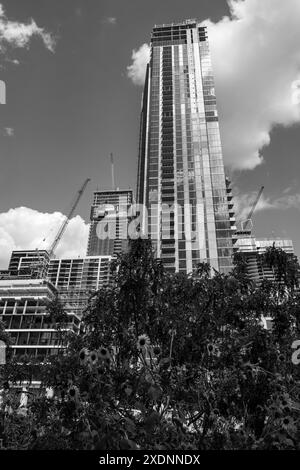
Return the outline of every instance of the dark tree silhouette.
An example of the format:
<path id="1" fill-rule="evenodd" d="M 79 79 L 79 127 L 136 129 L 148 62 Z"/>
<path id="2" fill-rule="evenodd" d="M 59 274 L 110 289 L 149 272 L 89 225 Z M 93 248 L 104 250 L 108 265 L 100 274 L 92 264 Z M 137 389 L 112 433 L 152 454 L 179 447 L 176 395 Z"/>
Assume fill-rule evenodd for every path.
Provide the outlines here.
<path id="1" fill-rule="evenodd" d="M 281 282 L 264 282 L 258 287 L 246 279 L 244 259 L 237 257 L 235 267 L 230 275 L 216 274 L 211 278 L 209 265 L 201 264 L 192 275 L 168 274 L 153 254 L 150 242 L 146 240 L 136 240 L 131 243 L 130 251 L 117 259 L 113 267 L 114 282 L 91 297 L 83 318 L 83 331 L 78 335 L 70 334 L 67 339 L 68 346 L 63 355 L 52 358 L 40 369 L 42 388 L 51 387 L 54 396 L 47 397 L 42 393 L 32 401 L 25 416 L 20 417 L 16 407 L 6 414 L 7 448 L 60 449 L 299 449 L 299 367 L 292 363 L 292 342 L 299 337 L 300 298 L 288 269 L 295 268 L 274 248 L 268 251 Z M 270 332 L 263 328 L 262 316 L 273 318 L 273 328 Z M 5 368 L 6 380 L 18 380 L 10 365 Z M 63 318 L 60 304 L 52 305 L 52 316 Z M 10 430 L 15 428 L 20 429 L 17 441 Z"/>

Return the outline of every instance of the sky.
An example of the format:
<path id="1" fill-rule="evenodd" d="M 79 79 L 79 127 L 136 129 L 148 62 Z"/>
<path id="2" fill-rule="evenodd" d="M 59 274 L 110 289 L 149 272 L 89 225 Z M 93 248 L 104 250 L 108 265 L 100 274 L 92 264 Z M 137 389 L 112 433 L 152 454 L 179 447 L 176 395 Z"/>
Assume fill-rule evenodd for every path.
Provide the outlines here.
<path id="1" fill-rule="evenodd" d="M 266 186 L 254 216 L 254 232 L 257 237 L 280 237 L 293 240 L 296 254 L 300 254 L 300 4 L 298 0 L 216 0 L 64 0 L 0 0 L 0 81 L 6 85 L 6 104 L 0 104 L 0 269 L 5 269 L 12 249 L 35 249 L 49 246 L 80 187 L 88 176 L 92 179 L 56 252 L 57 256 L 76 256 L 85 254 L 92 191 L 111 189 L 109 152 L 114 153 L 116 184 L 121 188 L 136 188 L 139 120 L 145 65 L 148 59 L 150 35 L 153 25 L 194 18 L 207 25 L 214 73 L 226 172 L 232 181 L 238 220 L 246 215 L 261 185 Z"/>

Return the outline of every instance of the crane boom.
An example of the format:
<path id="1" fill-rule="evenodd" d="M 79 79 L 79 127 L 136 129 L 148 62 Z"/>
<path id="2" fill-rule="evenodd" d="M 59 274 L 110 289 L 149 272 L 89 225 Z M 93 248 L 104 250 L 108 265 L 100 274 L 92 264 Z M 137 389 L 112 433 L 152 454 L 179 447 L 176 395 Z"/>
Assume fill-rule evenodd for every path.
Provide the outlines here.
<path id="1" fill-rule="evenodd" d="M 74 213 L 77 206 L 80 200 L 82 195 L 86 188 L 91 178 L 87 178 L 82 186 L 78 192 L 75 200 L 69 213 L 66 217 L 61 226 L 52 244 L 49 249 L 49 258 L 53 257 L 54 252 L 58 245 L 66 229 L 71 218 Z"/>
<path id="2" fill-rule="evenodd" d="M 252 216 L 261 197 L 262 193 L 264 189 L 264 186 L 261 186 L 261 187 L 254 202 L 250 211 L 245 221 L 242 222 L 242 229 L 245 230 L 246 230 L 250 222 L 251 220 L 252 222 Z"/>

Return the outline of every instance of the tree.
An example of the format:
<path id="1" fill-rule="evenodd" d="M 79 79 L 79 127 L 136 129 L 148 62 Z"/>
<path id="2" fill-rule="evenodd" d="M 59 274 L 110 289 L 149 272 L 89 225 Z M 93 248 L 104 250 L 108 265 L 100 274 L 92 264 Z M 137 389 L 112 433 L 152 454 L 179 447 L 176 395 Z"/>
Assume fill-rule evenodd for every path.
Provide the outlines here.
<path id="1" fill-rule="evenodd" d="M 65 354 L 52 358 L 41 369 L 42 388 L 51 387 L 54 392 L 53 397 L 46 397 L 44 393 L 34 399 L 22 419 L 23 426 L 28 426 L 26 447 L 36 449 L 200 449 L 299 449 L 299 370 L 291 361 L 291 345 L 299 333 L 300 295 L 283 275 L 281 283 L 265 283 L 258 287 L 247 280 L 241 259 L 229 275 L 217 273 L 211 278 L 209 265 L 202 264 L 190 275 L 168 273 L 154 256 L 148 240 L 134 240 L 129 252 L 119 257 L 113 267 L 114 282 L 91 297 L 83 319 L 84 328 L 80 335 L 69 335 Z M 273 318 L 273 331 L 263 329 L 261 318 L 266 315 Z M 14 410 L 7 418 L 11 428 L 19 416 Z M 19 444 L 8 440 L 7 446 L 17 448 Z"/>

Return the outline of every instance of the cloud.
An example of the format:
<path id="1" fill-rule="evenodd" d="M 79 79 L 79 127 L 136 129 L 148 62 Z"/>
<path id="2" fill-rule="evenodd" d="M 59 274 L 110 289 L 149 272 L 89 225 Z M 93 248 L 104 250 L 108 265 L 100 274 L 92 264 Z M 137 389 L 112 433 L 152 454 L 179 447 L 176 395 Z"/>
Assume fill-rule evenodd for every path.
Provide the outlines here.
<path id="1" fill-rule="evenodd" d="M 20 65 L 20 61 L 17 59 L 8 59 L 7 57 L 6 61 L 14 65 Z"/>
<path id="2" fill-rule="evenodd" d="M 59 212 L 49 213 L 42 213 L 26 207 L 19 207 L 0 214 L 0 269 L 6 269 L 9 261 L 12 250 L 31 249 L 48 249 L 52 242 L 64 218 L 63 214 Z M 71 219 L 64 235 L 57 247 L 56 255 L 62 257 L 83 256 L 86 252 L 88 233 L 89 227 L 79 215 Z M 46 237 L 45 241 L 42 240 Z"/>
<path id="3" fill-rule="evenodd" d="M 20 48 L 28 47 L 31 39 L 35 36 L 41 38 L 44 43 L 45 47 L 52 52 L 54 52 L 55 44 L 55 40 L 52 35 L 43 28 L 40 28 L 32 18 L 27 24 L 15 21 L 9 20 L 6 15 L 2 4 L 0 4 L 0 52 L 4 52 L 7 45 Z"/>
<path id="4" fill-rule="evenodd" d="M 231 17 L 226 17 L 217 23 L 212 23 L 209 19 L 203 23 L 207 24 L 216 82 L 216 88 L 225 160 L 233 169 L 253 169 L 262 162 L 263 147 L 270 143 L 270 132 L 275 125 L 288 126 L 300 121 L 299 107 L 292 102 L 293 83 L 299 78 L 300 66 L 300 30 L 299 26 L 300 4 L 299 0 L 288 0 L 284 2 L 277 0 L 231 0 L 229 4 Z"/>
<path id="5" fill-rule="evenodd" d="M 300 210 L 300 193 L 288 194 L 287 193 L 291 188 L 287 188 L 288 191 L 282 196 L 278 198 L 272 198 L 263 194 L 262 194 L 258 203 L 255 209 L 255 213 L 262 211 L 269 210 L 284 210 L 294 208 Z M 234 200 L 236 215 L 236 219 L 240 221 L 246 219 L 252 207 L 257 195 L 257 192 L 253 192 L 244 194 L 239 193 L 237 190 L 235 194 Z"/>
<path id="6" fill-rule="evenodd" d="M 103 19 L 103 23 L 112 25 L 116 25 L 117 21 L 117 18 L 115 17 L 106 17 Z"/>
<path id="7" fill-rule="evenodd" d="M 15 136 L 14 135 L 14 128 L 10 127 L 5 127 L 4 130 L 4 136 L 11 137 Z"/>
<path id="8" fill-rule="evenodd" d="M 143 85 L 145 80 L 146 67 L 150 59 L 150 49 L 149 45 L 145 43 L 137 50 L 132 50 L 132 64 L 127 67 L 127 76 L 132 80 L 135 85 Z"/>
<path id="9" fill-rule="evenodd" d="M 216 90 L 225 163 L 233 169 L 239 170 L 252 169 L 263 162 L 263 150 L 270 142 L 270 132 L 276 125 L 289 126 L 300 121 L 300 36 L 299 18 L 300 14 L 300 0 L 229 0 L 230 15 L 215 23 L 208 19 L 203 22 L 208 28 L 209 40 L 216 85 Z M 149 46 L 144 45 L 132 54 L 133 63 L 128 68 L 128 75 L 136 85 L 142 85 Z"/>

